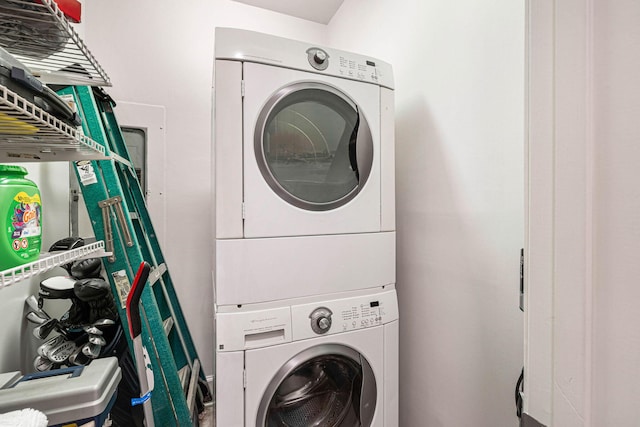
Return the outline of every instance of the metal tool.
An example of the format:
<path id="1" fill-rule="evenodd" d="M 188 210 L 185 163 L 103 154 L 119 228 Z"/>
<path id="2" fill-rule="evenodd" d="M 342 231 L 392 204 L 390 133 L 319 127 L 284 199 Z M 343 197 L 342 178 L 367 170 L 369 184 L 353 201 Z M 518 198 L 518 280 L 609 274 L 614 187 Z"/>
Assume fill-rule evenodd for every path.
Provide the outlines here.
<path id="1" fill-rule="evenodd" d="M 116 215 L 116 219 L 123 236 L 125 244 L 129 247 L 133 247 L 133 242 L 130 231 L 128 227 L 122 206 L 122 199 L 119 195 L 105 200 L 99 201 L 98 204 L 102 211 L 102 215 L 105 237 L 105 249 L 112 254 L 108 258 L 109 262 L 115 262 L 113 231 L 111 224 L 110 213 L 110 208 L 113 207 Z"/>
<path id="2" fill-rule="evenodd" d="M 33 333 L 34 336 L 39 339 L 46 339 L 51 333 L 58 325 L 58 320 L 51 318 L 46 320 L 41 324 L 34 328 Z"/>
<path id="3" fill-rule="evenodd" d="M 28 312 L 26 316 L 25 316 L 28 321 L 35 324 L 40 325 L 46 322 L 48 320 L 44 317 L 43 317 L 35 312 L 33 311 L 29 311 L 31 312 Z"/>
<path id="4" fill-rule="evenodd" d="M 86 356 L 92 359 L 93 359 L 97 358 L 100 354 L 100 350 L 102 349 L 102 346 L 88 342 L 82 346 L 82 353 Z"/>
<path id="5" fill-rule="evenodd" d="M 103 335 L 103 331 L 100 329 L 94 326 L 84 326 L 83 329 L 87 334 L 92 335 Z"/>
<path id="6" fill-rule="evenodd" d="M 36 353 L 40 356 L 45 357 L 50 350 L 63 342 L 67 340 L 63 335 L 58 335 L 48 340 L 39 346 Z"/>
<path id="7" fill-rule="evenodd" d="M 37 298 L 33 295 L 30 295 L 25 301 L 27 304 L 31 309 L 33 311 L 42 317 L 43 317 L 50 320 L 51 316 L 43 310 L 39 303 Z"/>
<path id="8" fill-rule="evenodd" d="M 53 366 L 53 362 L 45 357 L 41 356 L 37 356 L 34 361 L 34 367 L 36 370 L 41 372 L 46 371 L 52 368 Z"/>
<path id="9" fill-rule="evenodd" d="M 90 334 L 88 340 L 89 343 L 102 347 L 106 345 L 106 341 L 104 337 L 100 335 L 96 335 Z"/>
<path id="10" fill-rule="evenodd" d="M 57 364 L 61 364 L 65 362 L 73 352 L 77 349 L 77 345 L 72 341 L 65 340 L 49 350 L 46 355 L 48 359 Z"/>

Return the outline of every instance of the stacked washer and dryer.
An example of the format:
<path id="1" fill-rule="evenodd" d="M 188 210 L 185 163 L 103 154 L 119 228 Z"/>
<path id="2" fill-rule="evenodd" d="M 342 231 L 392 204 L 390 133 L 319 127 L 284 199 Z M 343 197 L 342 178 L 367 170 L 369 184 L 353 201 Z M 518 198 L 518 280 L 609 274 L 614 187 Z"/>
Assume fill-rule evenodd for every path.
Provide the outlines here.
<path id="1" fill-rule="evenodd" d="M 392 68 L 383 61 L 351 53 L 244 30 L 216 28 L 215 38 L 214 99 L 215 229 L 214 276 L 216 425 L 223 427 L 315 426 L 320 427 L 396 427 L 398 423 L 398 311 L 395 287 L 395 255 L 394 100 Z"/>

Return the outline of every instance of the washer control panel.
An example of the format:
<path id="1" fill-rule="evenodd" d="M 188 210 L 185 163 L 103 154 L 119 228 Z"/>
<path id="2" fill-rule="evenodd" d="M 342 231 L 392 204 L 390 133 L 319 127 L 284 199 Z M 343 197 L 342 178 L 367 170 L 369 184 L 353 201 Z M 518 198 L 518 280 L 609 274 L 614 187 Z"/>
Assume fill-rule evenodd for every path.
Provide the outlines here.
<path id="1" fill-rule="evenodd" d="M 292 330 L 293 340 L 309 338 L 320 335 L 327 335 L 352 331 L 365 328 L 379 326 L 392 321 L 398 319 L 398 313 L 396 293 L 392 290 L 363 296 L 325 301 L 320 304 L 313 304 L 295 305 L 291 307 L 292 319 Z"/>
<path id="2" fill-rule="evenodd" d="M 382 316 L 380 310 L 380 302 L 377 300 L 373 300 L 366 303 L 355 304 L 349 307 L 344 307 L 340 314 L 343 330 L 356 329 L 382 324 Z"/>
<path id="3" fill-rule="evenodd" d="M 275 306 L 264 306 L 260 309 L 243 306 L 224 306 L 216 308 L 216 352 L 227 352 L 273 346 L 304 339 L 316 338 L 368 328 L 381 326 L 398 319 L 397 297 L 395 289 L 368 293 L 358 292 L 358 296 L 345 297 L 327 300 L 306 299 L 306 303 Z"/>

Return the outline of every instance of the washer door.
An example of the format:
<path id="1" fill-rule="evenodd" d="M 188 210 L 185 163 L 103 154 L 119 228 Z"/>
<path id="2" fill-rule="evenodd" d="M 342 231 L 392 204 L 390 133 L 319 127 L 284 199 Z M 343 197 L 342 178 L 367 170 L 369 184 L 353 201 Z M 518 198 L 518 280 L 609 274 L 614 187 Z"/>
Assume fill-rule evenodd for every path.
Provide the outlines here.
<path id="1" fill-rule="evenodd" d="M 256 424 L 257 427 L 370 427 L 376 409 L 377 387 L 373 372 L 368 362 L 360 353 L 346 346 L 334 344 L 325 344 L 308 349 L 291 358 L 276 374 L 267 388 L 259 407 Z"/>
<path id="2" fill-rule="evenodd" d="M 300 82 L 280 89 L 267 102 L 257 120 L 254 138 L 254 145 L 257 162 L 263 176 L 273 191 L 290 204 L 310 211 L 324 211 L 334 209 L 351 201 L 365 185 L 373 164 L 373 145 L 371 132 L 368 123 L 358 107 L 348 96 L 336 88 L 325 83 L 311 82 Z"/>

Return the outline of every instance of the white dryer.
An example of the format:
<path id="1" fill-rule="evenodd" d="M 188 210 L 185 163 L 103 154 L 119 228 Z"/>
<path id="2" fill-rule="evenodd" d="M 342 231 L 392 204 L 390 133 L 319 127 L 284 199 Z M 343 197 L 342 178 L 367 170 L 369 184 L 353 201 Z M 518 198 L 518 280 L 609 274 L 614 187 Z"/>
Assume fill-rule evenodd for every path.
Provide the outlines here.
<path id="1" fill-rule="evenodd" d="M 395 282 L 395 213 L 393 75 L 390 65 L 373 58 L 244 30 L 217 28 L 215 33 L 214 104 L 214 144 L 216 223 L 216 266 L 216 291 L 218 304 L 250 303 L 386 285 Z M 373 271 L 363 277 L 360 273 L 373 267 Z"/>
<path id="2" fill-rule="evenodd" d="M 324 300 L 300 299 L 285 305 L 258 304 L 253 307 L 226 307 L 225 311 L 217 313 L 216 374 L 216 425 L 231 427 L 313 426 L 320 427 L 398 427 L 398 310 L 395 290 L 392 286 L 374 293 L 356 291 L 328 297 Z"/>

